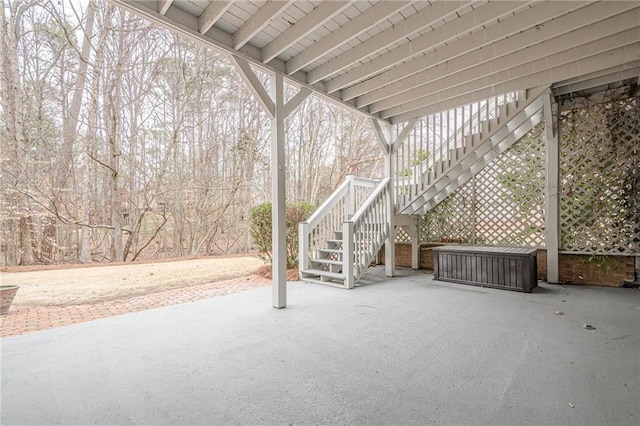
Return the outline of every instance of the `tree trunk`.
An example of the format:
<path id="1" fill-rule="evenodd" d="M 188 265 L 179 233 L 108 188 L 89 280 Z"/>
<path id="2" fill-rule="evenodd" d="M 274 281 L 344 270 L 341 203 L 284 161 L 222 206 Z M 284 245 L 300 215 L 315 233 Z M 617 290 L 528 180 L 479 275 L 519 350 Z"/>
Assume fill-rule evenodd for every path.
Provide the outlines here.
<path id="1" fill-rule="evenodd" d="M 1 211 L 2 225 L 6 237 L 7 250 L 22 254 L 15 261 L 21 264 L 34 264 L 36 258 L 33 246 L 33 241 L 28 240 L 33 236 L 31 213 L 26 207 L 25 197 L 18 192 L 16 186 L 20 184 L 21 167 L 24 163 L 21 156 L 25 146 L 23 95 L 19 74 L 17 44 L 19 15 L 23 12 L 18 10 L 19 2 L 11 5 L 11 16 L 14 21 L 8 22 L 5 15 L 5 6 L 3 0 L 0 4 L 0 36 L 1 40 L 0 77 L 0 105 L 4 113 L 6 132 L 0 143 L 0 151 L 3 157 L 0 162 L 1 166 L 0 187 L 2 199 Z"/>
<path id="2" fill-rule="evenodd" d="M 83 40 L 78 68 L 77 79 L 74 86 L 72 99 L 68 113 L 63 122 L 63 137 L 61 151 L 56 166 L 53 185 L 53 193 L 51 210 L 55 211 L 61 206 L 57 205 L 62 202 L 62 196 L 67 185 L 67 181 L 72 172 L 73 156 L 73 149 L 76 138 L 79 118 L 85 86 L 95 16 L 95 2 L 90 1 L 88 7 Z M 54 245 L 57 220 L 51 216 L 45 223 L 41 246 L 41 257 L 44 262 L 49 263 L 54 261 Z"/>

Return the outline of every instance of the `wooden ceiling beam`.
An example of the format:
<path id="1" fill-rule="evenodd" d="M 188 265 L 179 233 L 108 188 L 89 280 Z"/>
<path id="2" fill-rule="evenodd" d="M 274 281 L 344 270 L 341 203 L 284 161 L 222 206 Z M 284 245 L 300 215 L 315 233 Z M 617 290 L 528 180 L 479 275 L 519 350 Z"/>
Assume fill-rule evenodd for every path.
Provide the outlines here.
<path id="1" fill-rule="evenodd" d="M 381 1 L 363 12 L 350 21 L 348 25 L 343 26 L 317 42 L 298 55 L 289 60 L 286 65 L 286 74 L 295 73 L 330 52 L 337 47 L 341 46 L 356 37 L 385 19 L 391 16 L 407 6 L 411 2 L 407 1 Z"/>

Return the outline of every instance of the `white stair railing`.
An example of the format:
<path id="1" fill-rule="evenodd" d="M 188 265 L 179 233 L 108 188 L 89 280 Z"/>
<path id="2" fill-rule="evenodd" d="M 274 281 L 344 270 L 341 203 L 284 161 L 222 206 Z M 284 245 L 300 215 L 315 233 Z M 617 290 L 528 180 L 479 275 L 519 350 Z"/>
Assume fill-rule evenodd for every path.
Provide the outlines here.
<path id="1" fill-rule="evenodd" d="M 510 103 L 519 101 L 520 92 L 509 93 L 423 117 L 409 134 L 408 138 L 398 147 L 395 157 L 397 174 L 394 184 L 397 202 L 401 205 L 405 205 L 434 181 L 446 173 L 447 169 L 468 153 L 481 140 L 483 133 L 489 133 L 491 124 L 497 126 L 500 120 L 508 115 L 507 107 Z"/>
<path id="2" fill-rule="evenodd" d="M 389 234 L 389 216 L 394 213 L 388 211 L 389 197 L 391 197 L 390 178 L 384 178 L 350 220 L 345 221 L 343 225 L 343 270 L 345 277 L 345 288 L 352 288 L 365 271 L 384 243 Z"/>
<path id="3" fill-rule="evenodd" d="M 299 269 L 301 274 L 310 267 L 310 260 L 319 257 L 319 250 L 326 247 L 327 241 L 335 238 L 335 232 L 343 229 L 343 223 L 352 217 L 358 207 L 362 204 L 378 185 L 378 181 L 356 177 L 350 175 L 318 209 L 314 212 L 308 220 L 299 224 Z"/>

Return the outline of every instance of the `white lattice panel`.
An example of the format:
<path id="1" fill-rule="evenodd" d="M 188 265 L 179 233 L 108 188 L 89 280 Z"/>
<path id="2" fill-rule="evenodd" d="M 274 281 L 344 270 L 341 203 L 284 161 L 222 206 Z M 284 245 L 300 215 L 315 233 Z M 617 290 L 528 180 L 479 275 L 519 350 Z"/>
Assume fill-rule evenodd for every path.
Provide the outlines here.
<path id="1" fill-rule="evenodd" d="M 545 154 L 544 127 L 541 123 L 510 149 L 487 166 L 470 181 L 449 197 L 423 218 L 420 231 L 422 241 L 437 241 L 495 245 L 510 245 L 539 247 L 544 246 L 544 216 Z"/>
<path id="2" fill-rule="evenodd" d="M 460 188 L 437 206 L 436 208 L 420 219 L 420 239 L 424 242 L 446 242 L 469 243 L 473 242 L 474 223 L 472 213 L 473 212 L 472 205 L 473 194 L 471 182 Z"/>
<path id="3" fill-rule="evenodd" d="M 560 159 L 561 163 L 560 196 L 561 251 L 584 252 L 598 254 L 638 254 L 640 250 L 640 97 L 621 100 L 611 101 L 594 105 L 585 99 L 581 107 L 574 101 L 574 108 L 561 112 L 560 129 Z"/>
<path id="4" fill-rule="evenodd" d="M 544 124 L 539 125 L 509 150 L 489 164 L 476 178 L 476 244 L 522 246 L 539 247 L 544 246 L 545 167 L 545 155 Z"/>
<path id="5" fill-rule="evenodd" d="M 401 226 L 396 228 L 396 233 L 395 242 L 398 243 L 409 243 L 413 240 L 412 239 L 410 235 L 405 229 L 405 228 Z"/>

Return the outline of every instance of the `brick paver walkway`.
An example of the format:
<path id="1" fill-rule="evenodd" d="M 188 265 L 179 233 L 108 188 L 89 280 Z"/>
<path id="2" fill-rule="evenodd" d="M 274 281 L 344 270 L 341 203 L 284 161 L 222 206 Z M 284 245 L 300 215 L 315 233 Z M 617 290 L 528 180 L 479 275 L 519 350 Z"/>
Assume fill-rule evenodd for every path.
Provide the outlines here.
<path id="1" fill-rule="evenodd" d="M 164 291 L 130 298 L 125 300 L 106 302 L 88 305 L 54 306 L 28 306 L 12 305 L 8 313 L 1 316 L 0 329 L 0 337 L 19 335 L 41 330 L 64 326 L 111 316 L 205 299 L 237 292 L 262 286 L 270 285 L 271 281 L 256 275 L 252 275 L 228 280 Z"/>

